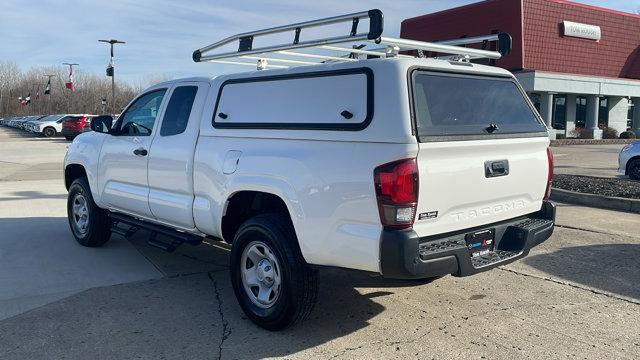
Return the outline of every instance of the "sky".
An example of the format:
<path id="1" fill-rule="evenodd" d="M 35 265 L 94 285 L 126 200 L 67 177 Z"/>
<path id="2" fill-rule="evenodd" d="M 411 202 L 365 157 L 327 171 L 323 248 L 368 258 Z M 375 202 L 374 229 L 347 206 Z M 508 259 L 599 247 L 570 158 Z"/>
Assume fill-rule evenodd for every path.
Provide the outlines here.
<path id="1" fill-rule="evenodd" d="M 400 23 L 403 19 L 471 3 L 477 0 L 317 0 L 313 1 L 297 0 L 268 1 L 264 0 L 77 0 L 0 0 L 0 61 L 15 61 L 25 70 L 32 66 L 50 66 L 68 62 L 79 63 L 79 70 L 96 73 L 104 73 L 109 55 L 107 44 L 99 43 L 97 39 L 117 39 L 127 43 L 116 47 L 116 77 L 131 83 L 142 82 L 146 79 L 161 75 L 171 78 L 194 76 L 206 76 L 248 70 L 242 67 L 192 62 L 191 57 L 193 50 L 237 33 L 319 18 L 378 8 L 385 13 L 385 35 L 399 36 Z M 630 12 L 640 12 L 640 0 L 580 0 L 579 2 Z"/>

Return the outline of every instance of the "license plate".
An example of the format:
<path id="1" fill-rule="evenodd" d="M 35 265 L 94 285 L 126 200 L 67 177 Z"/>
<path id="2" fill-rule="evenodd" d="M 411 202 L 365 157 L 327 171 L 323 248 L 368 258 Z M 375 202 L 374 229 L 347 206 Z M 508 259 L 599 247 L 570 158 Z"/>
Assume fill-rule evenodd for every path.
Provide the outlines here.
<path id="1" fill-rule="evenodd" d="M 483 255 L 488 253 L 493 250 L 494 246 L 494 231 L 492 228 L 487 230 L 483 230 L 468 234 L 465 237 L 466 243 L 471 257 L 475 257 Z"/>

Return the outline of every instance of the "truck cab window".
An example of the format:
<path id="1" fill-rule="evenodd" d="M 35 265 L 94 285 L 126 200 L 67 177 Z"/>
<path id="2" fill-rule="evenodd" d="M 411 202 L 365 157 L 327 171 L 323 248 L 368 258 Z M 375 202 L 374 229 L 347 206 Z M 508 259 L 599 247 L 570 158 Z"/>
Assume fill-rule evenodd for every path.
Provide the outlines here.
<path id="1" fill-rule="evenodd" d="M 166 92 L 166 88 L 150 92 L 140 97 L 119 117 L 115 128 L 116 130 L 114 135 L 125 136 L 150 136 L 163 98 Z"/>
<path id="2" fill-rule="evenodd" d="M 160 136 L 168 136 L 180 134 L 184 132 L 187 126 L 193 104 L 198 88 L 197 86 L 182 86 L 176 88 L 173 92 L 164 115 L 160 131 Z"/>

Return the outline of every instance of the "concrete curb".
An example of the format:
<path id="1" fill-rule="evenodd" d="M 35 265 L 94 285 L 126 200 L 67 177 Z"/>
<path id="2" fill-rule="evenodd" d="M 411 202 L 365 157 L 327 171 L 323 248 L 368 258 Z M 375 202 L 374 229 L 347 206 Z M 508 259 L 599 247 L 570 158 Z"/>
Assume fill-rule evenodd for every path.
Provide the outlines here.
<path id="1" fill-rule="evenodd" d="M 640 200 L 636 199 L 631 199 L 616 197 L 610 197 L 599 195 L 582 193 L 556 188 L 552 188 L 551 195 L 551 200 L 599 208 L 623 211 L 629 212 L 640 213 Z"/>
<path id="2" fill-rule="evenodd" d="M 600 140 L 588 139 L 559 139 L 557 140 L 551 140 L 550 146 L 555 147 L 573 145 L 599 145 L 622 144 L 628 144 L 638 140 L 639 139 L 604 139 Z"/>

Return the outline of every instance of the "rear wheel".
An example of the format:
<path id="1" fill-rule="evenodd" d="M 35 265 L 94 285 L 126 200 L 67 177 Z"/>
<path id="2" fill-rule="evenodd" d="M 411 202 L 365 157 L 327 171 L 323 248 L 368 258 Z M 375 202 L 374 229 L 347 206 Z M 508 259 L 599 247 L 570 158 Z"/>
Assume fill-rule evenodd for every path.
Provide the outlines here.
<path id="1" fill-rule="evenodd" d="M 46 127 L 43 131 L 43 135 L 46 137 L 53 137 L 56 135 L 56 131 L 55 128 L 50 127 Z"/>
<path id="2" fill-rule="evenodd" d="M 65 139 L 71 141 L 75 138 L 71 136 L 65 136 Z"/>
<path id="3" fill-rule="evenodd" d="M 269 330 L 280 330 L 305 319 L 310 313 L 317 299 L 317 271 L 309 267 L 303 260 L 297 245 L 294 229 L 286 217 L 278 214 L 263 214 L 247 220 L 239 229 L 233 241 L 231 255 L 231 279 L 236 297 L 246 315 L 257 325 Z"/>
<path id="4" fill-rule="evenodd" d="M 635 159 L 630 161 L 630 162 L 627 166 L 627 175 L 633 180 L 640 180 L 640 159 Z"/>
<path id="5" fill-rule="evenodd" d="M 111 235 L 110 223 L 108 213 L 96 205 L 94 201 L 86 177 L 75 179 L 69 188 L 67 205 L 68 221 L 72 232 L 75 238 L 81 245 L 89 247 L 97 247 L 101 246 L 109 240 Z"/>

